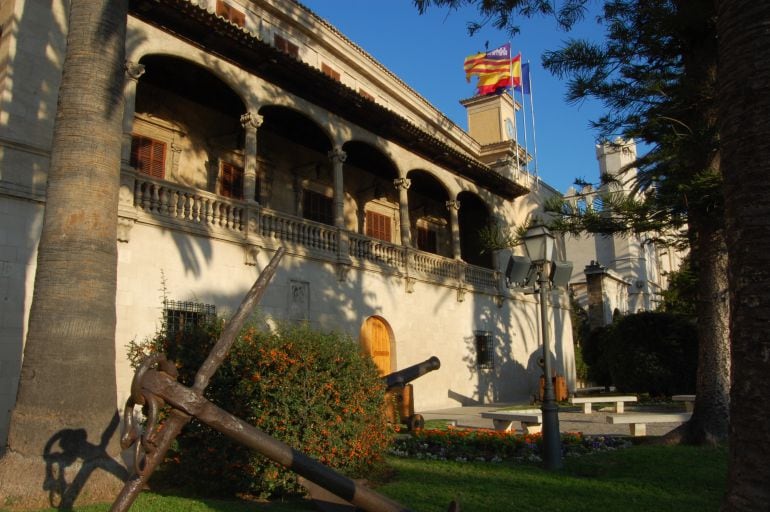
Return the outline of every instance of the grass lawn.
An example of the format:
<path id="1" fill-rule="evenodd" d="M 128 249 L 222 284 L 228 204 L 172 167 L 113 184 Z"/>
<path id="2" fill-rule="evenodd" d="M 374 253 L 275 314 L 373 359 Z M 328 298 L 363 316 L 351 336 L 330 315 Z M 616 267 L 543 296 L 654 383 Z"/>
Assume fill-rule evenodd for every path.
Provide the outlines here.
<path id="1" fill-rule="evenodd" d="M 433 461 L 429 463 L 411 459 L 391 460 L 398 473 L 397 479 L 381 487 L 381 491 L 417 511 L 445 511 L 448 503 L 454 496 L 460 501 L 462 512 L 485 511 L 602 511 L 717 511 L 725 486 L 727 453 L 725 449 L 685 447 L 639 446 L 627 449 L 566 459 L 564 471 L 553 473 L 543 471 L 538 465 L 469 463 Z"/>
<path id="2" fill-rule="evenodd" d="M 389 458 L 389 464 L 395 471 L 395 478 L 379 486 L 378 491 L 395 499 L 411 509 L 420 512 L 445 511 L 451 499 L 459 499 L 462 512 L 515 511 L 637 511 L 717 511 L 725 487 L 727 453 L 725 448 L 703 448 L 680 446 L 636 446 L 631 448 L 565 459 L 565 470 L 553 473 L 542 470 L 538 465 L 517 463 L 481 463 Z M 231 512 L 252 511 L 283 512 L 316 510 L 307 500 L 265 503 L 194 499 L 144 492 L 131 510 L 145 512 Z M 74 508 L 84 512 L 102 512 L 109 510 L 109 504 Z"/>

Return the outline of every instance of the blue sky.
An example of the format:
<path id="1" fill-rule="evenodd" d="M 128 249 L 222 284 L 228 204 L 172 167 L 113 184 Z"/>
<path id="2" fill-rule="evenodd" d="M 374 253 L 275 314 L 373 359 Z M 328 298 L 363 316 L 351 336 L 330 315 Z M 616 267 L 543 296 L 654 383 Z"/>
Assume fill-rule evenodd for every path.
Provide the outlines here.
<path id="1" fill-rule="evenodd" d="M 466 113 L 459 100 L 473 96 L 475 79 L 467 84 L 463 70 L 463 61 L 466 56 L 485 49 L 485 42 L 489 41 L 489 50 L 511 41 L 513 54 L 521 52 L 523 61 L 531 63 L 539 177 L 563 193 L 577 177 L 596 182 L 598 178 L 598 168 L 595 156 L 596 133 L 589 127 L 589 121 L 598 118 L 602 111 L 600 104 L 588 101 L 574 106 L 565 104 L 566 85 L 541 67 L 541 55 L 545 50 L 558 48 L 570 37 L 601 37 L 603 31 L 591 15 L 570 35 L 559 30 L 552 19 L 522 19 L 520 23 L 521 33 L 514 37 L 488 26 L 472 37 L 467 34 L 466 24 L 479 18 L 473 7 L 452 11 L 445 8 L 432 8 L 424 15 L 419 15 L 411 0 L 300 0 L 303 4 L 338 28 L 343 33 L 393 72 L 463 129 L 467 129 Z M 528 150 L 534 154 L 532 127 L 528 131 Z M 523 144 L 523 133 L 518 141 Z"/>

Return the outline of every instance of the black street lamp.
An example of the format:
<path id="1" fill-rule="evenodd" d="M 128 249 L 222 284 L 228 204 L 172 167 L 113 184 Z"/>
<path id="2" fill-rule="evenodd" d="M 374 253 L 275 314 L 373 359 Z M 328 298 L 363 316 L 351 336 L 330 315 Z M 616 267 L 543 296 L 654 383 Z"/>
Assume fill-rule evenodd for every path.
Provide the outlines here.
<path id="1" fill-rule="evenodd" d="M 506 275 L 511 283 L 523 282 L 527 285 L 534 284 L 539 295 L 542 339 L 542 354 L 544 377 L 543 399 L 541 408 L 542 412 L 543 461 L 545 469 L 554 470 L 562 467 L 560 430 L 559 421 L 552 376 L 548 315 L 548 294 L 552 285 L 565 286 L 571 276 L 572 266 L 570 262 L 554 261 L 555 238 L 544 225 L 530 227 L 522 239 L 528 257 L 512 256 L 507 268 Z"/>

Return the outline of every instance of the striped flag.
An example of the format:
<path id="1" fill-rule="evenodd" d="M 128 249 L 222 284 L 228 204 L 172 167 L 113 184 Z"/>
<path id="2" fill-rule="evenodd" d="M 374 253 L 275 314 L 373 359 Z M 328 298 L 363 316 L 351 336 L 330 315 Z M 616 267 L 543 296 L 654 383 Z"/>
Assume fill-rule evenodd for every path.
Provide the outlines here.
<path id="1" fill-rule="evenodd" d="M 466 80 L 470 81 L 471 76 L 478 76 L 477 89 L 479 95 L 494 94 L 499 88 L 516 87 L 521 86 L 521 55 L 512 58 L 510 44 L 506 44 L 494 50 L 475 54 L 467 57 L 464 62 L 464 68 L 466 75 Z"/>

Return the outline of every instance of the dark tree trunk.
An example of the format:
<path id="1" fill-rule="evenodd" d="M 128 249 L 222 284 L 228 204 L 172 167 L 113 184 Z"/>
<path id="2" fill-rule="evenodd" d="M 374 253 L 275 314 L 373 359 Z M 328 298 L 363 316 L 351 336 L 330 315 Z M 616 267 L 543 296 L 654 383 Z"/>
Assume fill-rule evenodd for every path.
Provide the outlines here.
<path id="1" fill-rule="evenodd" d="M 716 223 L 701 220 L 695 212 L 690 212 L 690 226 L 697 233 L 692 252 L 696 263 L 698 275 L 698 302 L 696 306 L 698 345 L 698 362 L 695 406 L 692 418 L 685 426 L 683 440 L 688 443 L 701 444 L 714 444 L 727 441 L 729 424 L 730 362 L 729 323 L 729 302 L 727 292 L 727 256 L 723 229 Z"/>
<path id="2" fill-rule="evenodd" d="M 728 490 L 722 510 L 756 511 L 768 509 L 770 502 L 770 409 L 767 404 L 770 397 L 770 161 L 770 8 L 770 2 L 750 0 L 718 0 L 719 72 L 719 124 L 725 185 L 727 246 L 730 263 L 729 282 L 732 307 L 731 311 L 732 375 Z"/>
<path id="3" fill-rule="evenodd" d="M 7 451 L 0 469 L 1 495 L 15 497 L 14 483 L 26 483 L 28 496 L 17 499 L 34 503 L 39 494 L 57 496 L 63 506 L 70 504 L 83 490 L 87 480 L 105 471 L 91 472 L 98 467 L 118 476 L 125 476 L 109 455 L 116 455 L 115 306 L 117 263 L 116 239 L 123 97 L 125 46 L 128 0 L 71 0 L 66 52 L 56 112 L 43 226 L 39 247 L 33 296 L 16 407 L 12 414 Z M 45 463 L 45 472 L 35 465 Z M 95 497 L 92 489 L 83 492 Z"/>

